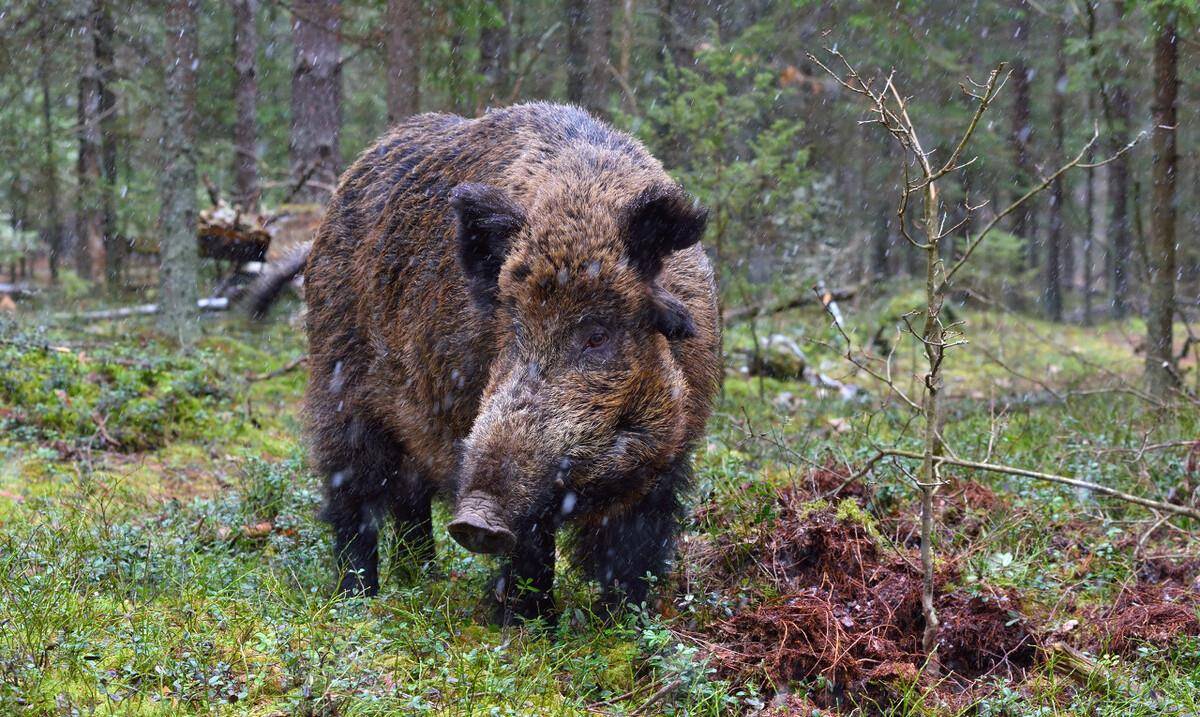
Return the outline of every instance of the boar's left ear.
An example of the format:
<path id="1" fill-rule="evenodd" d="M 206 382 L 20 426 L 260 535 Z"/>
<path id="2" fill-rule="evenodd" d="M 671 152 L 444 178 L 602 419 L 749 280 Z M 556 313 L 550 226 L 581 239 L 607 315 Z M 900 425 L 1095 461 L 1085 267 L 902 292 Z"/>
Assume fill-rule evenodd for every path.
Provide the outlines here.
<path id="1" fill-rule="evenodd" d="M 499 274 L 509 248 L 510 239 L 525 223 L 524 213 L 502 190 L 485 184 L 465 183 L 457 186 L 451 192 L 450 201 L 457 217 L 459 262 L 466 276 L 469 292 L 478 305 L 487 308 L 495 302 Z"/>
<path id="2" fill-rule="evenodd" d="M 687 339 L 695 335 L 694 321 L 683 302 L 657 283 L 656 279 L 662 268 L 664 258 L 671 253 L 696 244 L 704 233 L 707 220 L 707 211 L 677 187 L 656 185 L 646 189 L 632 202 L 626 212 L 625 229 L 626 252 L 633 266 L 650 285 L 651 296 L 649 320 L 653 326 L 669 340 Z"/>
<path id="3" fill-rule="evenodd" d="M 644 279 L 651 281 L 657 276 L 667 255 L 693 245 L 703 236 L 707 221 L 707 211 L 676 186 L 652 185 L 640 193 L 627 208 L 624 224 L 626 252 L 631 262 Z"/>

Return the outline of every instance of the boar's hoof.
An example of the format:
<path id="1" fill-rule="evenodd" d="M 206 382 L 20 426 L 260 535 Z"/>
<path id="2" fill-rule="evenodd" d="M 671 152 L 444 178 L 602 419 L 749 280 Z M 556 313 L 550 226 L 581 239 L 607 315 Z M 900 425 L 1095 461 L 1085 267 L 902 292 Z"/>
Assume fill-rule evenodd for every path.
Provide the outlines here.
<path id="1" fill-rule="evenodd" d="M 515 535 L 503 525 L 499 505 L 493 496 L 480 492 L 473 492 L 463 497 L 452 521 L 448 526 L 448 531 L 457 542 L 472 552 L 488 554 L 505 554 L 511 552 L 516 542 Z"/>

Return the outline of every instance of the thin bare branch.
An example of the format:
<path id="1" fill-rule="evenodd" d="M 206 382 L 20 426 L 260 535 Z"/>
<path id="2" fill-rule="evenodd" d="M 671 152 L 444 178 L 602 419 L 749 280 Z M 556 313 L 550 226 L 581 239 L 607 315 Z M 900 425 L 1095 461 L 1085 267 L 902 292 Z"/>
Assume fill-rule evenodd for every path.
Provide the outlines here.
<path id="1" fill-rule="evenodd" d="M 934 180 L 959 168 L 954 165 L 972 138 L 982 117 L 1011 75 L 1011 71 L 1001 79 L 1000 76 L 1007 64 L 1002 61 L 990 74 L 988 80 L 984 86 L 982 95 L 976 95 L 963 89 L 969 95 L 979 100 L 974 113 L 957 145 L 940 169 L 930 179 Z"/>
<path id="2" fill-rule="evenodd" d="M 998 464 L 977 462 L 952 458 L 945 456 L 935 456 L 934 461 L 941 464 L 947 464 L 965 468 L 1025 477 L 1057 483 L 1085 489 L 1155 510 L 1170 512 L 1200 520 L 1200 510 L 1186 506 L 1163 502 L 1135 495 L 1106 486 L 1075 478 Z M 891 456 L 920 460 L 926 459 L 925 455 L 917 452 L 894 449 L 886 449 L 879 452 L 881 454 L 868 462 L 868 466 L 874 466 L 882 457 Z"/>
<path id="3" fill-rule="evenodd" d="M 1063 165 L 1050 175 L 1042 178 L 1040 182 L 995 215 L 969 244 L 963 255 L 946 273 L 939 288 L 943 291 L 957 272 L 961 270 L 982 242 L 999 223 L 1003 219 L 1046 188 L 1066 172 L 1075 167 L 1081 165 L 1082 161 L 1099 137 L 1099 128 L 1094 128 L 1093 135 L 1072 160 Z"/>

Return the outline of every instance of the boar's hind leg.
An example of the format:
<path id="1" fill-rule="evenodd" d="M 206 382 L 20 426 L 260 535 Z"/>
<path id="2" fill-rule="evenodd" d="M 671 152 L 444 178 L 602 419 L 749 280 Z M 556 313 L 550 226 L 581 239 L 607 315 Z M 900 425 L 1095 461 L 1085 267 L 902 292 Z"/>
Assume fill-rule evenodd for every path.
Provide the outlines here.
<path id="1" fill-rule="evenodd" d="M 683 509 L 678 498 L 690 482 L 691 467 L 689 458 L 683 456 L 659 478 L 658 485 L 635 506 L 626 513 L 604 519 L 598 529 L 589 529 L 575 537 L 575 563 L 590 577 L 600 583 L 602 590 L 601 601 L 608 609 L 614 609 L 624 602 L 633 605 L 641 604 L 647 597 L 650 585 L 647 574 L 655 579 L 664 577 L 673 554 L 681 516 Z"/>
<path id="2" fill-rule="evenodd" d="M 396 556 L 398 564 L 392 568 L 399 574 L 410 578 L 434 562 L 435 552 L 432 531 L 432 494 L 427 485 L 405 482 L 397 470 L 363 471 L 361 484 L 380 484 L 395 489 L 364 499 L 354 495 L 340 494 L 332 489 L 323 516 L 334 528 L 335 552 L 343 576 L 339 586 L 339 593 L 374 596 L 379 590 L 379 530 L 389 512 L 395 521 L 397 544 Z"/>
<path id="3" fill-rule="evenodd" d="M 407 469 L 409 462 L 403 447 L 384 432 L 373 427 L 369 422 L 356 417 L 343 424 L 333 426 L 317 434 L 318 463 L 328 475 L 325 506 L 322 517 L 333 528 L 335 553 L 341 575 L 339 593 L 374 595 L 379 591 L 379 531 L 389 515 L 396 517 L 399 533 L 412 545 L 427 541 L 432 552 L 432 530 L 430 522 L 430 496 L 428 486 Z"/>
<path id="4" fill-rule="evenodd" d="M 340 594 L 373 596 L 379 591 L 378 566 L 378 532 L 381 514 L 384 508 L 383 502 L 378 500 L 363 500 L 359 497 L 331 492 L 322 516 L 333 527 L 335 554 L 342 577 L 338 589 Z"/>
<path id="5" fill-rule="evenodd" d="M 495 621 L 502 625 L 509 625 L 522 620 L 529 620 L 541 617 L 553 624 L 555 620 L 553 593 L 555 554 L 555 524 L 551 517 L 534 522 L 532 527 L 518 535 L 515 549 L 503 567 L 493 587 L 494 597 L 496 601 Z"/>

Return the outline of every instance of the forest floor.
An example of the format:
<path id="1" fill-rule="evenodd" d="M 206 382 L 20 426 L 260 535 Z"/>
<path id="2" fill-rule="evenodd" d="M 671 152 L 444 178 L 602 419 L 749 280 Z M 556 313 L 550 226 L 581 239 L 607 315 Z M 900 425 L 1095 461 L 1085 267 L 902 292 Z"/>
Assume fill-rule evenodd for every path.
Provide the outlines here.
<path id="1" fill-rule="evenodd" d="M 592 615 L 595 586 L 560 572 L 558 628 L 500 630 L 485 624 L 481 598 L 496 563 L 438 537 L 439 570 L 414 582 L 385 556 L 383 590 L 375 600 L 334 600 L 329 538 L 317 518 L 321 482 L 306 468 L 298 419 L 304 367 L 263 378 L 304 354 L 303 337 L 283 321 L 258 329 L 231 317 L 206 319 L 198 349 L 185 356 L 156 341 L 138 320 L 46 329 L 29 319 L 0 325 L 0 711 L 55 715 L 689 714 L 1145 715 L 1200 714 L 1200 525 L 1076 489 L 1005 475 L 950 470 L 936 505 L 941 679 L 922 677 L 916 498 L 904 465 L 885 461 L 859 476 L 878 446 L 918 447 L 911 414 L 844 362 L 827 317 L 810 310 L 733 328 L 727 337 L 729 371 L 707 443 L 698 449 L 696 490 L 675 573 L 658 589 L 662 602 L 612 623 Z M 957 307 L 971 341 L 948 358 L 947 440 L 960 457 L 1071 475 L 1158 499 L 1192 502 L 1200 482 L 1200 411 L 1158 409 L 1138 397 L 1137 322 L 1071 328 L 977 308 Z M 808 371 L 850 385 L 750 376 L 744 369 L 752 335 L 787 334 L 804 349 Z M 892 313 L 885 305 L 843 308 L 854 340 L 869 340 Z M 895 374 L 906 387 L 916 355 L 903 347 L 894 354 Z"/>

